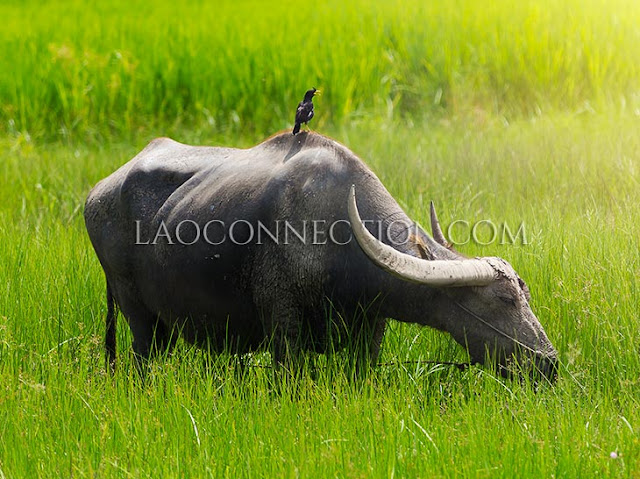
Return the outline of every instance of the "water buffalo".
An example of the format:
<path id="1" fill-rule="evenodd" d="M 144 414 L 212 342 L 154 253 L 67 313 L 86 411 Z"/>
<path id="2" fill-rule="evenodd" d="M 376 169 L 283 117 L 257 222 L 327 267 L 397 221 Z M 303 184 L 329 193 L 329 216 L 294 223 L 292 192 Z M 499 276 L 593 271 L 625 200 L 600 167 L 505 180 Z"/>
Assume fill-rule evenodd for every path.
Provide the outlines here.
<path id="1" fill-rule="evenodd" d="M 304 132 L 298 135 L 279 134 L 250 149 L 187 146 L 165 138 L 154 139 L 142 152 L 94 187 L 87 198 L 84 215 L 88 233 L 106 276 L 108 306 L 106 340 L 107 362 L 114 364 L 116 304 L 129 322 L 136 356 L 142 359 L 172 346 L 175 331 L 190 342 L 214 351 L 224 349 L 238 354 L 268 347 L 276 362 L 285 362 L 307 349 L 323 353 L 330 347 L 359 349 L 358 357 L 370 362 L 376 360 L 388 318 L 430 326 L 446 332 L 467 349 L 473 362 L 485 363 L 488 351 L 500 365 L 518 358 L 520 363 L 533 364 L 549 378 L 555 377 L 556 353 L 528 303 L 530 294 L 524 282 L 506 261 L 495 257 L 467 259 L 447 246 L 432 205 L 431 216 L 433 238 L 416 225 L 404 212 L 367 165 L 345 147 L 321 135 Z"/>

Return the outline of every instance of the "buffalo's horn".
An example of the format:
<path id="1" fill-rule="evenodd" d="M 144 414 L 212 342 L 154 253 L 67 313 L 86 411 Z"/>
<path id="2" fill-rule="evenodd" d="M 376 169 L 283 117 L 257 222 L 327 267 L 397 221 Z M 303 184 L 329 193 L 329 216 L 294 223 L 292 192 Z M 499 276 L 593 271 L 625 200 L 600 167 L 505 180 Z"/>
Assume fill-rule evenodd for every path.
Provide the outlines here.
<path id="1" fill-rule="evenodd" d="M 445 237 L 442 231 L 438 220 L 433 201 L 430 201 L 430 210 L 431 228 L 433 237 L 436 242 L 445 247 L 450 248 L 450 246 Z"/>
<path id="2" fill-rule="evenodd" d="M 397 250 L 375 238 L 365 227 L 358 212 L 355 196 L 355 186 L 352 184 L 348 202 L 348 213 L 351 226 L 355 237 L 364 252 L 379 266 L 390 273 L 404 280 L 435 286 L 445 287 L 450 286 L 477 286 L 486 285 L 497 279 L 496 272 L 488 262 L 480 259 L 450 260 L 423 260 Z"/>

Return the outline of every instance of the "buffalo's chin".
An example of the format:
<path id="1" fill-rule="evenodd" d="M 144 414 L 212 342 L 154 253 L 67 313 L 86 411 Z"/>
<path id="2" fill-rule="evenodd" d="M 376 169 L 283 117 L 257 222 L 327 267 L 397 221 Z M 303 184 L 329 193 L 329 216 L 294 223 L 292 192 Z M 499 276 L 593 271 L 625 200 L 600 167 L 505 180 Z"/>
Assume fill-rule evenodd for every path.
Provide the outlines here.
<path id="1" fill-rule="evenodd" d="M 513 358 L 505 364 L 501 364 L 499 368 L 501 375 L 506 378 L 514 378 L 523 379 L 527 377 L 536 384 L 542 381 L 553 383 L 557 379 L 558 363 L 556 357 L 538 355 L 537 356 L 517 359 Z"/>
<path id="2" fill-rule="evenodd" d="M 484 365 L 486 367 L 493 370 L 505 379 L 523 379 L 527 377 L 536 383 L 541 381 L 555 382 L 558 374 L 558 361 L 555 356 L 537 355 L 534 357 L 517 357 L 512 355 L 502 357 L 497 361 L 493 358 L 483 358 L 483 360 L 472 356 L 471 362 Z"/>

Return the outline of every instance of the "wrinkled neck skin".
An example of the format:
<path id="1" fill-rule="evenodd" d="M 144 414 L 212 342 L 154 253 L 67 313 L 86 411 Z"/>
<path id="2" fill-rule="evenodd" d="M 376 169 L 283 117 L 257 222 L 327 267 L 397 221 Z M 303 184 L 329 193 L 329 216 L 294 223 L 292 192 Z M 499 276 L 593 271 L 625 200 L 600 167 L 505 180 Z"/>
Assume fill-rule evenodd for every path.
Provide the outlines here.
<path id="1" fill-rule="evenodd" d="M 447 332 L 445 320 L 440 312 L 444 309 L 438 303 L 447 301 L 442 289 L 409 282 L 394 276 L 375 265 L 362 251 L 355 240 L 350 245 L 354 249 L 351 256 L 360 258 L 354 265 L 355 269 L 363 272 L 357 275 L 360 284 L 366 285 L 367 293 L 363 299 L 377 303 L 376 310 L 380 316 L 394 319 L 399 321 L 427 325 Z M 377 178 L 369 172 L 364 172 L 356 185 L 357 206 L 364 223 L 373 235 L 400 252 L 428 260 L 447 260 L 460 259 L 459 255 L 440 245 L 407 215 L 381 184 Z M 347 203 L 346 188 L 342 202 Z M 379 231 L 372 225 L 381 225 Z M 345 289 L 350 290 L 349 284 Z M 361 305 L 366 308 L 370 305 Z"/>
<path id="2" fill-rule="evenodd" d="M 398 278 L 376 267 L 376 278 L 372 281 L 380 285 L 379 289 L 384 292 L 380 310 L 385 316 L 402 322 L 413 323 L 432 327 L 445 332 L 455 333 L 457 328 L 451 328 L 451 298 L 445 288 L 438 288 L 411 282 Z M 420 258 L 422 254 L 427 254 L 426 260 L 449 260 L 460 259 L 460 256 L 439 244 L 428 235 L 419 227 L 411 226 L 411 232 L 417 235 L 417 242 L 425 246 L 420 250 L 412 244 L 394 246 L 401 251 Z M 401 238 L 406 236 L 410 233 L 402 228 L 404 231 L 392 231 L 391 235 L 396 235 Z"/>
<path id="3" fill-rule="evenodd" d="M 384 289 L 386 293 L 381 309 L 385 316 L 402 322 L 413 323 L 432 327 L 445 332 L 454 333 L 451 326 L 451 299 L 447 293 L 446 288 L 438 288 L 410 282 L 392 276 L 381 270 L 381 275 L 387 278 L 379 278 L 388 284 Z M 440 245 L 422 231 L 423 237 L 419 238 L 426 244 L 431 255 L 430 260 L 449 260 L 459 258 L 453 253 Z"/>
<path id="4" fill-rule="evenodd" d="M 444 288 L 435 288 L 413 283 L 403 282 L 399 286 L 389 290 L 381 308 L 385 316 L 402 322 L 413 323 L 434 328 L 449 334 L 464 347 L 465 343 L 465 331 L 469 329 L 469 325 L 464 325 L 461 318 L 455 316 L 462 316 L 463 310 L 456 311 L 456 306 Z"/>

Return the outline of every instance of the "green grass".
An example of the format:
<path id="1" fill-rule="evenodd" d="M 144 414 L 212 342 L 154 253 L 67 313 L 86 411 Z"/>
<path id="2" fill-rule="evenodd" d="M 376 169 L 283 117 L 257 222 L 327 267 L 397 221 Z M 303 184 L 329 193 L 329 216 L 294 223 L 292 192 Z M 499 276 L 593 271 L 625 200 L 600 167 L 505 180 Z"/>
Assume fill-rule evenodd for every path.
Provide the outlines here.
<path id="1" fill-rule="evenodd" d="M 257 135 L 290 126 L 293 108 L 312 84 L 324 90 L 316 125 L 346 123 L 358 118 L 423 114 L 438 116 L 500 114 L 510 119 L 556 109 L 588 110 L 610 104 L 632 110 L 639 108 L 640 9 L 634 0 L 507 1 L 479 2 L 464 0 L 428 3 L 420 0 L 377 2 L 323 2 L 310 4 L 288 1 L 269 6 L 253 1 L 180 3 L 109 0 L 89 8 L 79 0 L 62 2 L 4 2 L 0 7 L 5 26 L 0 33 L 3 54 L 0 60 L 0 129 L 9 132 L 28 132 L 36 138 L 73 138 L 98 142 L 116 136 L 145 134 L 159 127 L 165 130 L 200 126 L 208 130 Z"/>
<path id="2" fill-rule="evenodd" d="M 529 245 L 468 245 L 460 249 L 471 255 L 501 255 L 510 261 L 531 286 L 534 308 L 560 354 L 562 364 L 558 384 L 535 391 L 530 385 L 495 378 L 490 371 L 474 367 L 466 373 L 423 365 L 381 366 L 365 384 L 353 383 L 335 366 L 276 392 L 267 369 L 253 368 L 242 381 L 235 375 L 228 358 L 209 358 L 181 343 L 176 355 L 156 362 L 148 384 L 141 385 L 131 369 L 129 334 L 122 320 L 119 329 L 120 355 L 125 364 L 112 379 L 103 372 L 102 337 L 105 310 L 102 273 L 87 240 L 79 209 L 89 185 L 132 156 L 138 147 L 125 145 L 101 151 L 82 147 L 6 145 L 2 160 L 0 254 L 2 258 L 0 308 L 0 465 L 6 477 L 67 476 L 296 477 L 426 476 L 435 477 L 595 476 L 634 477 L 640 455 L 638 269 L 640 203 L 638 162 L 640 147 L 636 116 L 564 116 L 505 126 L 499 122 L 481 127 L 470 124 L 423 125 L 408 130 L 397 124 L 385 125 L 393 135 L 375 135 L 384 125 L 373 124 L 333 131 L 369 162 L 413 217 L 427 224 L 426 204 L 435 197 L 443 225 L 455 218 L 526 223 Z M 466 354 L 445 335 L 426 329 L 395 324 L 385 338 L 382 362 L 413 360 L 463 360 Z"/>
<path id="3" fill-rule="evenodd" d="M 0 190 L 0 478 L 54 477 L 637 477 L 640 470 L 640 280 L 640 119 L 638 112 L 639 9 L 629 1 L 497 2 L 489 6 L 461 0 L 455 2 L 361 3 L 292 4 L 269 7 L 256 3 L 171 5 L 110 1 L 89 10 L 75 0 L 56 5 L 33 2 L 0 5 L 6 24 L 0 35 Z M 456 219 L 525 225 L 528 245 L 470 244 L 458 248 L 468 255 L 497 255 L 509 260 L 531 288 L 533 308 L 559 353 L 561 365 L 557 384 L 540 387 L 496 377 L 490 370 L 474 367 L 466 371 L 402 362 L 420 360 L 464 361 L 467 354 L 446 335 L 428 329 L 394 323 L 385 337 L 381 362 L 397 364 L 378 367 L 365 382 L 351 381 L 339 364 L 323 361 L 297 381 L 274 388 L 267 357 L 258 355 L 243 379 L 236 374 L 232 357 L 209 357 L 181 342 L 173 356 L 156 361 L 144 385 L 133 371 L 129 331 L 121 318 L 118 330 L 120 369 L 111 377 L 103 369 L 104 279 L 83 227 L 82 206 L 90 187 L 135 155 L 155 135 L 170 135 L 183 142 L 248 146 L 291 124 L 292 108 L 311 84 L 324 88 L 312 126 L 346 144 L 369 164 L 410 215 L 426 226 L 429 200 L 434 200 L 444 227 Z M 297 22 L 306 20 L 303 40 Z"/>

